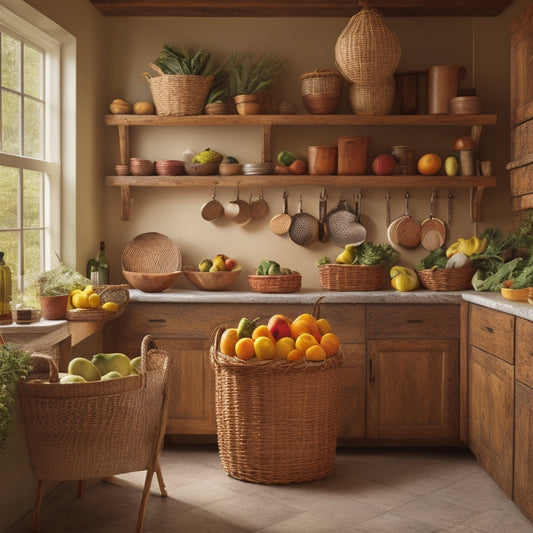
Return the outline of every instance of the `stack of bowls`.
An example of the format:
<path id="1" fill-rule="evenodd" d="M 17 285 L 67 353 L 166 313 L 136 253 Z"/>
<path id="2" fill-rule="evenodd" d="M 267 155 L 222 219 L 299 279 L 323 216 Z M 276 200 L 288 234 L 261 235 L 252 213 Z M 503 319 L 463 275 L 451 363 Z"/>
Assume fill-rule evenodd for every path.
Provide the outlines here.
<path id="1" fill-rule="evenodd" d="M 154 162 L 150 160 L 143 159 L 137 158 L 130 158 L 130 166 L 131 174 L 139 176 L 154 175 Z"/>
<path id="2" fill-rule="evenodd" d="M 169 176 L 173 176 L 182 174 L 184 170 L 184 162 L 177 160 L 161 160 L 155 162 L 155 170 L 157 175 L 162 176 L 168 175 Z"/>
<path id="3" fill-rule="evenodd" d="M 247 163 L 249 164 L 244 164 L 242 168 L 243 174 L 248 175 L 261 175 L 270 174 L 272 169 L 271 163 Z"/>

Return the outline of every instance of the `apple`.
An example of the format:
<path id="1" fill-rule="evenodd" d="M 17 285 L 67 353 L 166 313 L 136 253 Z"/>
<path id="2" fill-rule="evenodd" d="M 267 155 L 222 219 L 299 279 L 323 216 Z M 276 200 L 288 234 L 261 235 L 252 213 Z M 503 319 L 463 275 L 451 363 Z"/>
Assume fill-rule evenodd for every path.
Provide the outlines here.
<path id="1" fill-rule="evenodd" d="M 382 153 L 375 157 L 372 163 L 372 168 L 373 172 L 377 175 L 388 175 L 392 174 L 397 164 L 396 160 L 391 154 L 387 153 Z"/>
<path id="2" fill-rule="evenodd" d="M 225 261 L 225 266 L 227 271 L 231 271 L 237 266 L 237 262 L 233 259 L 231 258 L 227 258 Z"/>
<path id="3" fill-rule="evenodd" d="M 276 341 L 284 337 L 291 337 L 291 330 L 290 326 L 291 322 L 289 318 L 284 315 L 277 314 L 270 317 L 267 326 Z"/>

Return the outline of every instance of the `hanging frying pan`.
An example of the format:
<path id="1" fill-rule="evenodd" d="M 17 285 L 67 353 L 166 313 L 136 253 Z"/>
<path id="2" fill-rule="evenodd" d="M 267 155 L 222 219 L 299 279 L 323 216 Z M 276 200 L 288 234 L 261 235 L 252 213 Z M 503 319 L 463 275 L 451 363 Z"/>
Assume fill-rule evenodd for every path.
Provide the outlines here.
<path id="1" fill-rule="evenodd" d="M 300 194 L 298 213 L 293 216 L 289 230 L 289 236 L 294 243 L 303 246 L 311 245 L 317 238 L 318 234 L 318 220 L 313 216 L 302 211 L 302 197 Z"/>
<path id="2" fill-rule="evenodd" d="M 361 224 L 357 222 L 357 218 L 353 210 L 348 206 L 347 202 L 343 199 L 341 194 L 337 207 L 328 213 L 326 220 L 327 229 L 330 240 L 337 246 L 343 248 L 348 244 L 353 244 L 357 245 L 363 243 L 366 237 L 366 230 Z"/>
<path id="3" fill-rule="evenodd" d="M 400 246 L 406 248 L 415 248 L 420 244 L 421 232 L 420 224 L 410 215 L 408 205 L 410 196 L 407 191 L 405 195 L 406 203 L 406 207 L 405 214 L 392 222 L 388 229 L 389 242 L 394 246 Z"/>
<path id="4" fill-rule="evenodd" d="M 446 235 L 446 227 L 444 222 L 440 219 L 433 216 L 433 208 L 434 202 L 437 198 L 437 194 L 436 189 L 433 189 L 430 200 L 430 216 L 421 222 L 421 238 L 420 240 L 422 247 L 428 251 L 432 251 L 444 245 Z"/>

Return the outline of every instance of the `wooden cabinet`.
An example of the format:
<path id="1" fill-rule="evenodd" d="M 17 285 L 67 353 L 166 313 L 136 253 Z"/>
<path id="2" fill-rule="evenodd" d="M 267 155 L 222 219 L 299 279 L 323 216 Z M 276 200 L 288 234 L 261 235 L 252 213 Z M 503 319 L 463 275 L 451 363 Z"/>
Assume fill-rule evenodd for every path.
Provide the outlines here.
<path id="1" fill-rule="evenodd" d="M 510 176 L 512 200 L 512 210 L 517 211 L 533 208 L 533 63 L 531 59 L 533 55 L 533 4 L 530 4 L 513 23 L 510 28 L 511 34 L 511 53 L 510 57 L 511 91 L 511 162 L 507 167 L 510 172 Z"/>
<path id="2" fill-rule="evenodd" d="M 533 323 L 517 317 L 516 322 L 515 385 L 515 417 L 514 450 L 514 476 L 513 499 L 526 515 L 533 520 L 533 341 Z"/>
<path id="3" fill-rule="evenodd" d="M 462 126 L 471 127 L 471 135 L 478 140 L 483 126 L 496 124 L 497 115 L 388 115 L 384 116 L 362 115 L 310 115 L 204 115 L 175 117 L 147 115 L 106 115 L 105 124 L 118 127 L 120 151 L 120 164 L 129 165 L 130 128 L 158 126 L 175 127 L 206 126 L 254 126 L 260 128 L 261 152 L 263 161 L 271 161 L 271 143 L 272 127 L 315 126 Z M 426 176 L 421 180 L 420 175 L 406 176 L 344 176 L 338 175 L 318 176 L 300 175 L 247 175 L 244 181 L 242 175 L 232 176 L 118 176 L 110 175 L 106 177 L 106 185 L 121 188 L 122 206 L 121 220 L 130 220 L 130 187 L 240 187 L 245 183 L 247 187 L 272 187 L 310 186 L 408 188 L 427 187 L 469 187 L 473 190 L 471 210 L 473 220 L 479 220 L 483 188 L 496 186 L 496 178 L 492 176 Z"/>
<path id="4" fill-rule="evenodd" d="M 469 443 L 471 449 L 481 464 L 509 497 L 512 497 L 513 489 L 514 400 L 514 316 L 471 304 L 469 322 L 469 363 L 468 367 Z"/>
<path id="5" fill-rule="evenodd" d="M 460 305 L 368 305 L 367 310 L 367 350 L 368 362 L 367 405 L 367 438 L 378 440 L 382 443 L 443 444 L 457 444 L 459 440 L 459 322 Z"/>

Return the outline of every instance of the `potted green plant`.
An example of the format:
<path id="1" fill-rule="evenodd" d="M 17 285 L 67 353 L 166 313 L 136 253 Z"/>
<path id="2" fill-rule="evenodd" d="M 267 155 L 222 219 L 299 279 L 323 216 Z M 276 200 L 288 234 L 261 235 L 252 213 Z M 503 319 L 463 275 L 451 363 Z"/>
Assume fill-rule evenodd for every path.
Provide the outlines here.
<path id="1" fill-rule="evenodd" d="M 221 65 L 221 67 L 215 72 L 212 84 L 206 99 L 205 110 L 206 114 L 228 114 L 228 109 L 227 102 L 229 94 L 229 87 L 228 72 L 225 65 Z"/>
<path id="2" fill-rule="evenodd" d="M 255 59 L 250 53 L 234 52 L 230 58 L 228 70 L 229 90 L 234 99 L 239 114 L 261 114 L 263 111 L 263 93 L 272 86 L 277 79 L 283 68 L 285 62 L 273 54 L 266 53 Z"/>
<path id="3" fill-rule="evenodd" d="M 55 320 L 64 318 L 67 306 L 69 295 L 72 290 L 81 289 L 90 284 L 90 280 L 84 277 L 83 275 L 60 262 L 58 266 L 39 275 L 36 280 L 32 283 L 31 287 L 37 290 L 41 306 L 42 318 L 46 319 Z"/>
<path id="4" fill-rule="evenodd" d="M 0 454 L 5 450 L 6 444 L 12 421 L 12 414 L 11 405 L 15 402 L 16 386 L 17 381 L 28 376 L 32 369 L 29 354 L 16 345 L 12 344 L 0 344 Z"/>

